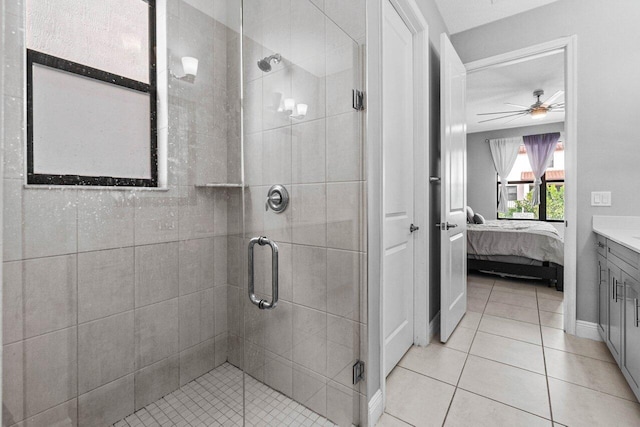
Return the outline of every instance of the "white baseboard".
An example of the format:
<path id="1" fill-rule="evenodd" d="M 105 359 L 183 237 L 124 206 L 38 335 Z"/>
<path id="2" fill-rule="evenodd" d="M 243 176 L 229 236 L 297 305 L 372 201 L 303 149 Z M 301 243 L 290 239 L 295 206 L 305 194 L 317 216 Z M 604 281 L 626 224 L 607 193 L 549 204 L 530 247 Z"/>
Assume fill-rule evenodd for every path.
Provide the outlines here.
<path id="1" fill-rule="evenodd" d="M 595 323 L 585 321 L 577 320 L 576 323 L 576 334 L 578 337 L 591 339 L 597 341 L 603 341 L 598 331 L 598 325 Z"/>
<path id="2" fill-rule="evenodd" d="M 438 312 L 431 322 L 429 324 L 429 342 L 431 342 L 434 337 L 440 332 L 440 312 Z"/>
<path id="3" fill-rule="evenodd" d="M 369 427 L 374 427 L 382 415 L 383 413 L 384 407 L 383 403 L 382 390 L 378 389 L 370 400 L 368 404 L 368 423 Z"/>

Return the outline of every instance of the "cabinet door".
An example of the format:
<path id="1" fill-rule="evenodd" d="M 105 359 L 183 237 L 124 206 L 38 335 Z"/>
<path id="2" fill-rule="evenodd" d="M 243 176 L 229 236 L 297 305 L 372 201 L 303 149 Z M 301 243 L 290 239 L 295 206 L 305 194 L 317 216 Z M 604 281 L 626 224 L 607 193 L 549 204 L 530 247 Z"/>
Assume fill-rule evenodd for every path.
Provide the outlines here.
<path id="1" fill-rule="evenodd" d="M 624 288 L 622 284 L 620 268 L 608 261 L 608 281 L 609 285 L 608 290 L 608 333 L 607 335 L 608 339 L 607 343 L 615 359 L 620 362 L 621 347 L 622 343 L 622 303 L 624 296 Z"/>
<path id="2" fill-rule="evenodd" d="M 597 257 L 598 259 L 597 266 L 598 270 L 597 272 L 599 295 L 598 304 L 599 302 L 599 318 L 598 325 L 599 332 L 604 341 L 607 342 L 608 322 L 608 312 L 609 288 L 608 271 L 606 262 L 606 258 L 599 253 Z"/>
<path id="3" fill-rule="evenodd" d="M 640 322 L 638 318 L 638 307 L 640 295 L 640 283 L 624 272 L 622 272 L 623 281 L 625 289 L 624 340 L 624 350 L 623 365 L 629 375 L 635 383 L 636 387 L 640 384 Z"/>

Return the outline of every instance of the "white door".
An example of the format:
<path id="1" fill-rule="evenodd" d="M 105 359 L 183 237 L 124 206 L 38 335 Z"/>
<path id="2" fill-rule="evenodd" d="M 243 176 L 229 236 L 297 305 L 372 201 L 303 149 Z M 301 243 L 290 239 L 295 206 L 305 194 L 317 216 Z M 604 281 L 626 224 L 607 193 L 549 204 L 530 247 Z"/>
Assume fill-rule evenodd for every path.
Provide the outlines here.
<path id="1" fill-rule="evenodd" d="M 386 375 L 392 370 L 413 343 L 414 242 L 410 228 L 414 218 L 413 137 L 413 39 L 411 32 L 391 4 L 386 0 L 383 2 L 382 49 L 382 88 L 383 104 L 382 110 L 383 178 L 383 241 L 384 249 L 383 282 L 383 305 L 384 367 Z"/>
<path id="2" fill-rule="evenodd" d="M 440 149 L 441 161 L 441 220 L 440 224 L 441 242 L 441 320 L 440 337 L 442 342 L 446 342 L 466 312 L 467 294 L 466 267 L 466 129 L 465 113 L 466 93 L 466 70 L 446 34 L 441 34 L 441 145 Z"/>

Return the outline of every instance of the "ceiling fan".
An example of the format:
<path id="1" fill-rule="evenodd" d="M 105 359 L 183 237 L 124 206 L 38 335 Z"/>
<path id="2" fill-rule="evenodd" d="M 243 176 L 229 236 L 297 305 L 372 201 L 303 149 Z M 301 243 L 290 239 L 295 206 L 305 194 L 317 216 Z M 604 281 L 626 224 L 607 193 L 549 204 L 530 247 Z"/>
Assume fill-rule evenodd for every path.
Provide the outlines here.
<path id="1" fill-rule="evenodd" d="M 519 108 L 519 110 L 505 111 L 486 113 L 479 113 L 478 116 L 484 116 L 501 114 L 502 116 L 479 121 L 478 123 L 482 123 L 501 119 L 512 118 L 504 123 L 506 124 L 523 116 L 530 115 L 532 119 L 541 119 L 551 112 L 564 112 L 565 103 L 563 102 L 554 103 L 554 101 L 563 95 L 564 91 L 560 90 L 558 91 L 544 102 L 540 100 L 540 97 L 544 95 L 544 90 L 538 89 L 533 92 L 533 96 L 538 100 L 529 107 L 511 103 L 506 103 L 506 105 Z"/>

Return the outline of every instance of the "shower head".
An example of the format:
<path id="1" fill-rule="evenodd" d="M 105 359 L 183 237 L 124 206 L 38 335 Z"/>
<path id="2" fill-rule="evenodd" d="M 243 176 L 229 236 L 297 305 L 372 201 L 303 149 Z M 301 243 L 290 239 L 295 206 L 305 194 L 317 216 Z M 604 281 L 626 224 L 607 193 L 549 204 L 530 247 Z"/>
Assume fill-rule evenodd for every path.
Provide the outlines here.
<path id="1" fill-rule="evenodd" d="M 274 62 L 276 64 L 280 63 L 282 59 L 280 54 L 277 54 L 277 53 L 270 56 L 266 57 L 262 59 L 257 62 L 258 67 L 264 72 L 268 72 L 272 70 L 271 62 Z"/>

